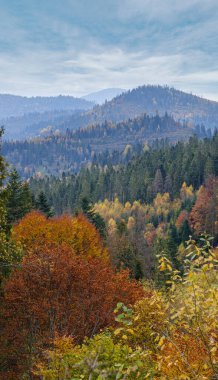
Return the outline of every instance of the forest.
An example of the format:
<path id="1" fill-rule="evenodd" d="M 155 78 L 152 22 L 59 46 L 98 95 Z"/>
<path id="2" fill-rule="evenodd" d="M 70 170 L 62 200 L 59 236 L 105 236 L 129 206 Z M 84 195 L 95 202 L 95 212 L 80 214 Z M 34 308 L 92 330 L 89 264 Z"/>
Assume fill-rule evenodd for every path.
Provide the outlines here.
<path id="1" fill-rule="evenodd" d="M 177 121 L 183 122 L 185 120 L 193 125 L 205 125 L 206 128 L 211 128 L 212 130 L 217 127 L 218 106 L 217 102 L 204 99 L 198 96 L 183 92 L 167 86 L 144 85 L 125 92 L 102 105 L 98 105 L 89 111 L 85 111 L 80 114 L 73 115 L 67 119 L 59 126 L 61 130 L 83 128 L 93 124 L 101 124 L 105 122 L 105 120 L 116 123 L 121 122 L 124 120 L 132 119 L 145 113 L 150 116 L 154 115 L 158 112 L 161 117 L 164 116 L 166 111 Z"/>
<path id="2" fill-rule="evenodd" d="M 195 136 L 188 141 L 174 144 L 156 143 L 151 147 L 144 146 L 121 163 L 113 162 L 116 157 L 110 154 L 95 156 L 91 165 L 72 175 L 63 173 L 61 177 L 47 176 L 26 181 L 21 178 L 17 170 L 9 167 L 0 151 L 0 330 L 0 379 L 5 380 L 86 380 L 122 379 L 179 380 L 214 379 L 218 378 L 217 321 L 218 307 L 217 278 L 218 248 L 218 132 L 210 138 L 199 139 Z"/>
<path id="3" fill-rule="evenodd" d="M 65 212 L 75 212 L 80 204 L 81 199 L 86 197 L 93 203 L 106 199 L 113 200 L 117 197 L 122 203 L 129 201 L 151 202 L 155 198 L 158 193 L 162 194 L 167 191 L 171 197 L 178 196 L 183 183 L 186 182 L 188 186 L 192 185 L 195 190 L 199 189 L 209 175 L 218 176 L 218 133 L 216 132 L 212 138 L 201 140 L 194 136 L 186 143 L 179 142 L 174 145 L 165 144 L 160 141 L 153 145 L 152 150 L 147 147 L 140 147 L 137 153 L 131 158 L 131 149 L 127 149 L 124 156 L 127 162 L 122 164 L 117 163 L 121 155 L 112 155 L 105 153 L 97 157 L 93 157 L 92 165 L 88 168 L 82 168 L 79 173 L 75 175 L 63 173 L 61 178 L 54 176 L 46 176 L 42 178 L 32 178 L 29 182 L 30 186 L 35 194 L 43 191 L 57 214 Z"/>
<path id="4" fill-rule="evenodd" d="M 2 148 L 4 156 L 11 165 L 15 166 L 18 171 L 23 178 L 28 178 L 32 176 L 38 176 L 53 175 L 60 177 L 63 172 L 72 174 L 78 172 L 82 167 L 87 166 L 96 161 L 102 165 L 105 160 L 110 164 L 120 163 L 124 162 L 147 147 L 156 145 L 156 141 L 164 140 L 166 144 L 174 144 L 178 141 L 186 141 L 192 136 L 196 135 L 200 138 L 211 137 L 215 133 L 201 125 L 191 126 L 186 122 L 181 123 L 175 120 L 166 113 L 161 118 L 158 114 L 150 117 L 146 114 L 116 124 L 108 121 L 101 124 L 90 125 L 88 127 L 75 130 L 67 129 L 66 133 L 62 133 L 58 130 L 50 128 L 44 128 L 41 133 L 41 136 L 36 138 L 18 141 L 5 141 Z M 35 124 L 37 129 L 40 124 Z M 105 157 L 108 153 L 111 157 Z"/>

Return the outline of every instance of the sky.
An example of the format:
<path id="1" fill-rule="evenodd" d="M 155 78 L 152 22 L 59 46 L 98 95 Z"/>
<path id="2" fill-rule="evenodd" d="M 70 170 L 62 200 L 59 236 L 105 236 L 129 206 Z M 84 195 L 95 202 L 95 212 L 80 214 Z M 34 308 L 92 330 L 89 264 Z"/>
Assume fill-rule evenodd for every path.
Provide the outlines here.
<path id="1" fill-rule="evenodd" d="M 0 36 L 0 92 L 27 96 L 44 95 L 53 96 L 61 94 L 80 96 L 105 88 L 118 87 L 124 89 L 130 89 L 145 84 L 154 84 L 167 85 L 211 99 L 218 100 L 218 0 L 0 0 L 1 31 Z"/>

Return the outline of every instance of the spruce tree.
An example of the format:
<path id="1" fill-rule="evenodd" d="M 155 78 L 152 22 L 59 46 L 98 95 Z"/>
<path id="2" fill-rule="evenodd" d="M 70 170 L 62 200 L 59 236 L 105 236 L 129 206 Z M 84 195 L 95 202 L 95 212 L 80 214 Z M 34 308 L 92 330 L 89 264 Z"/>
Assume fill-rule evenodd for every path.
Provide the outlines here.
<path id="1" fill-rule="evenodd" d="M 14 223 L 20 219 L 28 212 L 32 209 L 32 196 L 29 187 L 28 183 L 22 183 L 22 182 L 17 171 L 15 169 L 10 173 L 9 180 L 7 186 L 7 201 L 6 205 L 7 209 L 7 219 L 10 224 Z"/>
<path id="2" fill-rule="evenodd" d="M 10 226 L 7 220 L 7 212 L 6 205 L 8 194 L 8 190 L 4 185 L 4 181 L 7 176 L 7 166 L 1 154 L 0 155 L 0 285 L 4 277 L 8 276 L 14 263 L 16 263 L 20 261 L 22 254 L 21 250 L 17 248 L 15 244 L 10 241 Z M 3 132 L 3 128 L 0 128 L 0 149 L 1 147 L 1 139 Z"/>
<path id="3" fill-rule="evenodd" d="M 163 193 L 164 185 L 163 177 L 160 169 L 157 169 L 154 180 L 153 185 L 155 194 L 160 193 L 162 194 Z"/>
<path id="4" fill-rule="evenodd" d="M 42 190 L 39 194 L 38 198 L 36 200 L 36 208 L 43 213 L 48 217 L 52 217 L 54 214 L 47 200 L 45 193 Z"/>
<path id="5" fill-rule="evenodd" d="M 94 211 L 94 207 L 93 206 L 86 197 L 83 197 L 81 203 L 81 207 L 82 211 L 89 221 L 94 225 L 99 232 L 102 237 L 105 238 L 106 238 L 106 225 L 103 218 L 102 218 L 100 214 Z"/>

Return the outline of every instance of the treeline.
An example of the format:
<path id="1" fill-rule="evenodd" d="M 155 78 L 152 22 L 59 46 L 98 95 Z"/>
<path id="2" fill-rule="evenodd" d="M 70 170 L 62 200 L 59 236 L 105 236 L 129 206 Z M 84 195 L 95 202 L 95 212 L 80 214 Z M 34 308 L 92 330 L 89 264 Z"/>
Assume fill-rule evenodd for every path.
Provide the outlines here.
<path id="1" fill-rule="evenodd" d="M 106 138 L 108 137 L 112 138 L 116 141 L 117 138 L 126 140 L 128 137 L 133 137 L 137 141 L 143 138 L 151 139 L 153 136 L 161 138 L 163 133 L 166 135 L 169 131 L 172 135 L 172 140 L 181 137 L 180 134 L 186 132 L 187 136 L 188 137 L 196 131 L 199 133 L 199 137 L 206 137 L 209 132 L 211 135 L 211 131 L 207 132 L 205 127 L 199 127 L 195 130 L 195 128 L 190 128 L 187 123 L 181 123 L 176 121 L 166 113 L 161 118 L 159 115 L 153 116 L 149 116 L 146 114 L 144 114 L 139 117 L 118 123 L 117 124 L 107 121 L 101 124 L 93 125 L 75 131 L 67 130 L 66 134 L 68 136 L 80 139 Z M 169 136 L 170 139 L 170 133 Z"/>
<path id="2" fill-rule="evenodd" d="M 107 158 L 107 165 L 125 162 L 136 153 L 139 153 L 139 145 L 153 145 L 157 139 L 167 141 L 168 144 L 186 140 L 191 136 L 195 134 L 200 138 L 211 137 L 211 130 L 206 130 L 204 126 L 189 127 L 187 123 L 181 123 L 177 122 L 166 113 L 164 117 L 157 116 L 151 117 L 147 115 L 143 115 L 137 118 L 116 124 L 106 121 L 103 124 L 95 125 L 75 131 L 69 130 L 64 134 L 53 132 L 47 128 L 45 137 L 35 138 L 31 140 L 6 142 L 3 145 L 3 153 L 8 162 L 16 167 L 18 171 L 23 178 L 28 178 L 31 176 L 39 176 L 50 175 L 61 176 L 63 171 L 70 174 L 78 172 L 83 166 L 87 166 L 94 161 L 102 164 L 101 156 L 105 162 L 104 153 Z M 118 154 L 117 161 L 114 161 L 114 155 Z"/>
<path id="3" fill-rule="evenodd" d="M 30 179 L 30 185 L 34 193 L 38 194 L 41 190 L 46 194 L 56 213 L 60 214 L 64 212 L 75 212 L 83 197 L 87 197 L 91 202 L 95 203 L 103 199 L 114 200 L 116 196 L 123 203 L 128 201 L 133 202 L 137 200 L 148 203 L 152 201 L 158 193 L 162 194 L 167 191 L 172 198 L 178 195 L 183 182 L 193 186 L 194 189 L 198 189 L 206 179 L 210 175 L 218 176 L 218 132 L 210 139 L 200 140 L 193 136 L 188 143 L 179 142 L 174 146 L 166 146 L 159 149 L 148 149 L 139 156 L 133 158 L 125 165 L 106 165 L 103 167 L 97 164 L 92 165 L 90 169 L 84 168 L 76 175 L 67 176 L 63 173 L 62 179 L 52 176 L 41 179 Z"/>

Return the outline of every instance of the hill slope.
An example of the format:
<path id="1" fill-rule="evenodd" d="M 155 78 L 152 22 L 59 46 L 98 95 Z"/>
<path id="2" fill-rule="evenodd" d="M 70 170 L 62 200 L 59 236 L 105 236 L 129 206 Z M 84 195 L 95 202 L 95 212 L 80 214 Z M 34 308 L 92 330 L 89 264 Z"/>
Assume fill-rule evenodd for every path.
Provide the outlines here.
<path id="1" fill-rule="evenodd" d="M 155 86 L 142 86 L 122 94 L 108 102 L 100 106 L 96 106 L 91 110 L 78 115 L 73 116 L 67 121 L 62 124 L 61 128 L 66 129 L 66 128 L 75 129 L 86 126 L 91 124 L 102 123 L 106 120 L 109 121 L 117 122 L 134 118 L 144 113 L 150 115 L 154 115 L 157 113 L 162 116 L 167 112 L 176 120 L 187 120 L 194 124 L 204 124 L 205 126 L 213 129 L 218 126 L 218 102 L 208 100 L 167 87 Z"/>
<path id="2" fill-rule="evenodd" d="M 78 110 L 82 111 L 90 109 L 93 107 L 93 103 L 86 100 L 69 96 L 45 97 L 25 97 L 6 94 L 0 94 L 0 124 L 5 126 L 6 133 L 5 137 L 10 138 L 20 138 L 33 136 L 38 134 L 40 129 L 48 126 L 52 124 L 55 127 L 60 124 Z"/>
<path id="3" fill-rule="evenodd" d="M 76 98 L 72 96 L 62 96 L 62 95 L 54 97 L 25 97 L 7 94 L 0 94 L 0 119 L 7 118 L 13 116 L 21 116 L 25 114 L 34 113 L 42 113 L 52 111 L 57 111 L 61 110 L 73 111 L 79 109 L 85 110 L 90 109 L 93 105 L 92 103 L 80 98 Z"/>
<path id="4" fill-rule="evenodd" d="M 170 142 L 174 143 L 179 140 L 186 140 L 195 133 L 205 136 L 205 130 L 198 130 L 191 128 L 186 124 L 181 124 L 168 115 L 161 117 L 157 116 L 151 117 L 144 115 L 143 116 L 129 121 L 115 124 L 106 121 L 103 125 L 99 125 L 76 131 L 70 131 L 69 129 L 65 135 L 58 135 L 54 134 L 48 137 L 33 139 L 29 141 L 5 142 L 3 145 L 3 153 L 7 161 L 11 164 L 17 167 L 22 176 L 28 177 L 37 173 L 46 174 L 50 174 L 60 176 L 63 171 L 70 173 L 76 172 L 80 169 L 82 165 L 92 162 L 94 157 L 97 155 L 97 163 L 99 159 L 99 155 L 104 156 L 102 162 L 108 163 L 108 159 L 113 164 L 118 164 L 121 159 L 121 152 L 124 151 L 124 157 L 131 157 L 136 150 L 138 145 L 141 145 L 143 150 L 143 144 L 150 144 L 157 139 L 166 139 Z M 112 151 L 117 151 L 116 159 L 114 160 Z M 109 156 L 105 152 L 109 151 Z"/>

